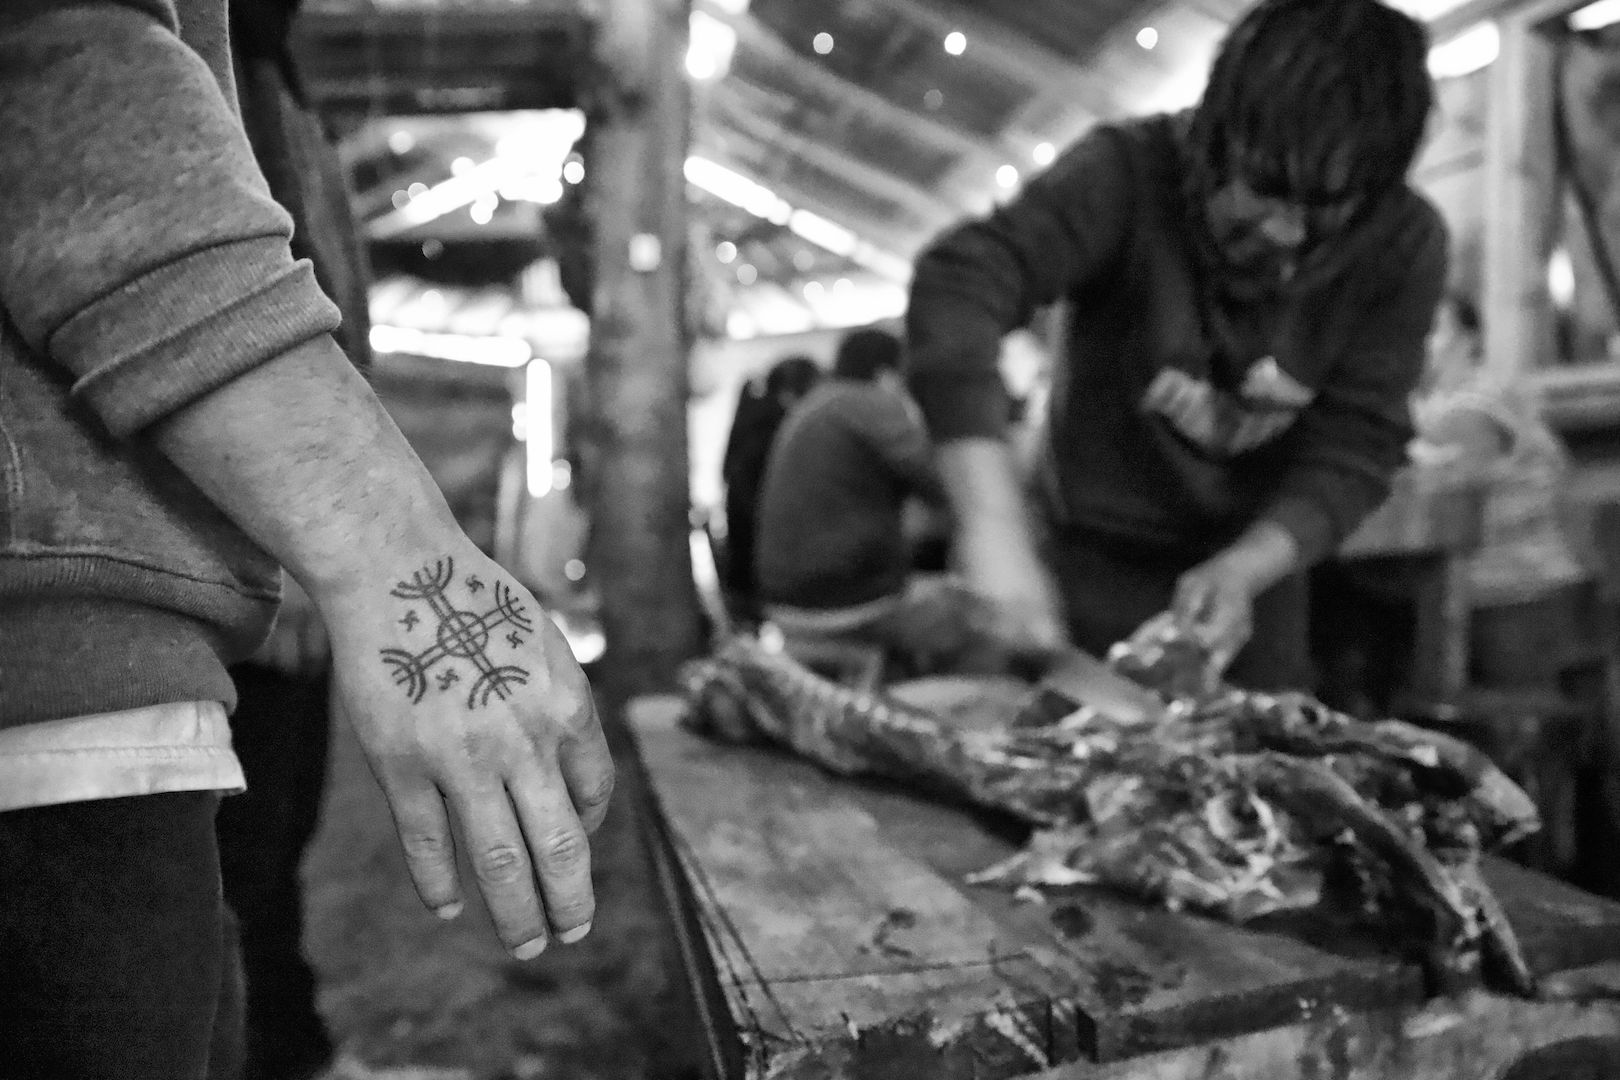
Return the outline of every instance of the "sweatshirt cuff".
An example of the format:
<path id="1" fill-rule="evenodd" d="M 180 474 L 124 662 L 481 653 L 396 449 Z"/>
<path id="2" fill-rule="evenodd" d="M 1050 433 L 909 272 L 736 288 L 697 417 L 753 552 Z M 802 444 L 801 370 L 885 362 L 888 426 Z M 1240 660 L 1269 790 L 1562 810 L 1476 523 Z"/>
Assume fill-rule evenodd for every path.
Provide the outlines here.
<path id="1" fill-rule="evenodd" d="M 77 313 L 50 338 L 50 354 L 78 377 L 73 393 L 97 413 L 115 437 L 129 436 L 271 359 L 320 334 L 336 330 L 340 312 L 318 288 L 310 262 L 289 260 L 284 238 L 267 236 L 238 240 L 202 250 L 151 271 Z"/>

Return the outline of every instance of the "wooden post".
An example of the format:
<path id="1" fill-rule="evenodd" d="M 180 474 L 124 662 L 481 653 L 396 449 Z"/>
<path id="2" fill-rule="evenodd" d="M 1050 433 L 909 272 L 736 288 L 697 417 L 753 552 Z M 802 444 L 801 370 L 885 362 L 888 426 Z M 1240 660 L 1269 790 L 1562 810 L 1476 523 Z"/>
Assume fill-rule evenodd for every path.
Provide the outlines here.
<path id="1" fill-rule="evenodd" d="M 1503 376 L 1523 373 L 1550 360 L 1553 348 L 1546 270 L 1551 249 L 1557 197 L 1553 117 L 1553 44 L 1525 9 L 1500 20 L 1500 52 L 1489 73 L 1489 99 L 1486 143 L 1484 265 L 1484 328 L 1486 367 Z"/>
<path id="2" fill-rule="evenodd" d="M 684 75 L 689 0 L 601 0 L 586 107 L 590 152 L 587 163 L 588 209 L 593 226 L 595 279 L 587 378 L 597 457 L 590 501 L 592 536 L 589 557 L 601 594 L 608 664 L 616 681 L 632 691 L 669 685 L 678 664 L 698 650 L 699 631 L 689 545 L 690 511 L 687 435 L 689 333 L 685 321 L 687 231 L 684 164 L 689 142 L 690 96 Z"/>

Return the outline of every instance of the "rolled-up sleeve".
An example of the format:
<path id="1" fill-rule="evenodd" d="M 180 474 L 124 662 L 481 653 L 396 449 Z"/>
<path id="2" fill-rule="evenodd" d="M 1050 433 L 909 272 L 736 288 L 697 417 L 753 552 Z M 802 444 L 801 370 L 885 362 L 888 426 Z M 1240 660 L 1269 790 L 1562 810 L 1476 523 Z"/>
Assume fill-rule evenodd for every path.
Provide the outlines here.
<path id="1" fill-rule="evenodd" d="M 338 309 L 320 292 L 308 262 L 293 261 L 288 245 L 292 222 L 270 195 L 230 101 L 204 59 L 181 38 L 169 0 L 106 2 L 25 0 L 0 18 L 0 227 L 0 305 L 29 348 L 66 371 L 76 394 L 118 436 L 131 434 L 339 323 Z"/>

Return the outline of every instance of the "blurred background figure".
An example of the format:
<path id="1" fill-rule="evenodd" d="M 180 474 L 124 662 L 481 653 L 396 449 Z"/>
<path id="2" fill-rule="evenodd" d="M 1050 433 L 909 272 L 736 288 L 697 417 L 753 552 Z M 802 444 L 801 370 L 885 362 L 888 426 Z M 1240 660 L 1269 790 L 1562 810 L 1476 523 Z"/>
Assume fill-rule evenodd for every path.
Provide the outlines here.
<path id="1" fill-rule="evenodd" d="M 757 511 L 769 450 L 790 409 L 823 379 L 822 367 L 809 356 L 795 355 L 779 360 L 761 379 L 749 380 L 739 395 L 722 462 L 722 477 L 725 488 L 726 539 L 720 565 L 727 603 L 734 615 L 746 622 L 756 621 L 760 615 L 754 563 Z"/>
<path id="2" fill-rule="evenodd" d="M 953 580 L 941 574 L 916 574 L 906 527 L 906 506 L 913 497 L 942 507 L 944 498 L 921 415 L 903 387 L 900 371 L 901 341 L 890 331 L 866 327 L 847 334 L 838 348 L 831 379 L 812 391 L 787 417 L 770 452 L 757 513 L 756 570 L 764 616 L 791 640 L 840 639 L 873 644 L 908 675 L 958 666 L 973 643 L 968 596 Z"/>
<path id="3" fill-rule="evenodd" d="M 1478 684 L 1549 687 L 1557 675 L 1557 663 L 1573 643 L 1579 586 L 1589 578 L 1574 538 L 1583 534 L 1571 525 L 1568 487 L 1570 462 L 1566 448 L 1541 417 L 1536 399 L 1524 386 L 1482 370 L 1482 330 L 1478 308 L 1464 295 L 1450 294 L 1438 310 L 1423 382 L 1413 404 L 1416 434 L 1410 453 L 1418 468 L 1453 471 L 1465 478 L 1478 475 L 1486 485 L 1481 545 L 1470 561 L 1472 677 Z"/>
<path id="4" fill-rule="evenodd" d="M 1415 436 L 1408 448 L 1411 484 L 1478 488 L 1484 506 L 1479 546 L 1468 562 L 1470 681 L 1480 687 L 1555 690 L 1561 665 L 1575 647 L 1582 590 L 1591 575 L 1579 540 L 1587 531 L 1573 520 L 1569 497 L 1570 459 L 1563 444 L 1542 418 L 1535 397 L 1524 385 L 1483 369 L 1482 325 L 1478 309 L 1466 295 L 1452 291 L 1443 297 L 1430 335 L 1425 370 L 1411 401 Z M 1321 695 L 1326 702 L 1360 715 L 1387 714 L 1396 708 L 1395 696 L 1408 680 L 1413 644 L 1413 598 L 1404 582 L 1369 565 L 1329 563 L 1312 580 L 1313 632 Z"/>

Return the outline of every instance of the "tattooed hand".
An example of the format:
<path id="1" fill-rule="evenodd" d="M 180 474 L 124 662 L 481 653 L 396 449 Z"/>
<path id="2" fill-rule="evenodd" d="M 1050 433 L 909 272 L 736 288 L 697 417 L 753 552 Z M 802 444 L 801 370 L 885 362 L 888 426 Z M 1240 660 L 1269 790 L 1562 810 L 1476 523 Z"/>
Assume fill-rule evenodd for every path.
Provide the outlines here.
<path id="1" fill-rule="evenodd" d="M 453 811 L 465 851 L 500 937 L 520 960 L 538 955 L 552 935 L 567 944 L 588 933 L 594 912 L 587 836 L 604 817 L 614 772 L 586 679 L 562 635 L 529 593 L 476 550 L 408 570 L 387 593 L 331 619 L 340 696 L 392 809 L 413 881 L 423 902 L 442 917 L 453 918 L 463 907 L 448 811 Z"/>

